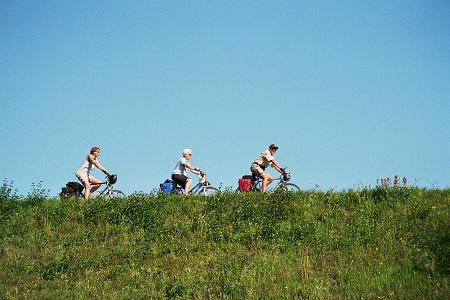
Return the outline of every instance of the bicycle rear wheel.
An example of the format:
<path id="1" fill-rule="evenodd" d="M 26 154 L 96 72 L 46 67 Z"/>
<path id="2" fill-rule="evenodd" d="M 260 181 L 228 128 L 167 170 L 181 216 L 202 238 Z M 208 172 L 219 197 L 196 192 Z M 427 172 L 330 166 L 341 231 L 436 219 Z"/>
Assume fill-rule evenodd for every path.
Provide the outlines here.
<path id="1" fill-rule="evenodd" d="M 219 191 L 217 188 L 211 186 L 207 186 L 200 189 L 194 194 L 197 195 L 211 196 L 220 192 Z"/>

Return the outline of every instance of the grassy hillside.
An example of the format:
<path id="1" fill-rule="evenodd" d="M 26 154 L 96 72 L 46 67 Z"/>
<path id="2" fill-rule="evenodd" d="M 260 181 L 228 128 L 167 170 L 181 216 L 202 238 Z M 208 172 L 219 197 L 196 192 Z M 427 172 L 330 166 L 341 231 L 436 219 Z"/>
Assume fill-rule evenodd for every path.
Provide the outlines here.
<path id="1" fill-rule="evenodd" d="M 164 298 L 291 299 L 295 298 L 320 299 L 350 298 L 389 299 L 401 298 L 416 299 L 450 299 L 450 190 L 400 189 L 385 190 L 381 189 L 323 193 L 315 191 L 293 194 L 225 193 L 213 198 L 147 195 L 135 195 L 121 200 L 97 200 L 86 202 L 74 199 L 50 199 L 36 192 L 25 198 L 16 197 L 5 183 L 0 192 L 0 299 L 31 298 Z"/>

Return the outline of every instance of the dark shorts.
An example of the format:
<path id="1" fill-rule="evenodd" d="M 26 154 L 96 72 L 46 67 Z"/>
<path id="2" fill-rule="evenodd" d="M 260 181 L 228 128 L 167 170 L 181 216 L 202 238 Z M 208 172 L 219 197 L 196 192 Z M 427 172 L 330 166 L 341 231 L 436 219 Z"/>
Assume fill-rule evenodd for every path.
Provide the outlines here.
<path id="1" fill-rule="evenodd" d="M 184 188 L 186 183 L 188 179 L 189 178 L 185 176 L 180 174 L 172 174 L 171 177 L 173 181 Z"/>

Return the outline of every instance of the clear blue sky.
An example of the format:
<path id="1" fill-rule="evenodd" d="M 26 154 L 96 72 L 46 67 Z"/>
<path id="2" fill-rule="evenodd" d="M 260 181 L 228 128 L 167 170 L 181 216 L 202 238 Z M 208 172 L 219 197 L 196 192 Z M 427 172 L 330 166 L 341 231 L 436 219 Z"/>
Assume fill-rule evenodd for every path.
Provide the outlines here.
<path id="1" fill-rule="evenodd" d="M 91 147 L 97 144 L 102 150 L 99 162 L 120 177 L 116 186 L 129 193 L 136 191 L 148 192 L 169 176 L 184 147 L 193 148 L 192 164 L 206 170 L 212 183 L 235 187 L 239 177 L 249 172 L 250 163 L 273 142 L 280 146 L 276 159 L 291 170 L 293 180 L 303 188 L 342 189 L 375 184 L 378 177 L 407 176 L 421 186 L 450 187 L 450 3 L 446 1 L 98 1 L 28 1 L 2 0 L 0 4 L 0 102 L 1 106 L 0 149 L 0 176 L 12 181 L 21 194 L 27 194 L 32 184 L 40 181 L 54 196 L 66 182 L 76 180 L 74 173 Z"/>

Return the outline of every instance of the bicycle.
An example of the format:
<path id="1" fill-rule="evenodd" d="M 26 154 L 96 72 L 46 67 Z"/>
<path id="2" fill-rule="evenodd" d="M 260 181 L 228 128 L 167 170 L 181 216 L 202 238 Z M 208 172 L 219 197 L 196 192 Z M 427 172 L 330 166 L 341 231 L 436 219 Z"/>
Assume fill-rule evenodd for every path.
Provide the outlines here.
<path id="1" fill-rule="evenodd" d="M 101 185 L 106 184 L 105 188 L 101 191 L 95 191 L 91 196 L 91 198 L 102 197 L 115 198 L 122 197 L 126 197 L 125 193 L 117 189 L 114 189 L 113 184 L 115 184 L 117 180 L 117 175 L 113 174 L 110 175 L 105 177 L 105 181 L 98 184 Z"/>
<path id="2" fill-rule="evenodd" d="M 106 184 L 106 188 L 101 191 L 96 191 L 92 194 L 91 194 L 90 198 L 102 197 L 111 197 L 109 198 L 118 197 L 123 197 L 127 196 L 120 190 L 114 189 L 113 185 L 117 180 L 117 175 L 113 174 L 105 177 L 105 181 L 98 184 L 99 185 Z M 58 195 L 63 198 L 68 197 L 72 197 L 83 198 L 84 196 L 83 194 L 84 186 L 77 182 L 68 182 L 65 187 L 62 188 L 62 192 Z"/>
<path id="3" fill-rule="evenodd" d="M 198 195 L 211 196 L 221 191 L 217 188 L 211 185 L 206 179 L 206 174 L 202 172 L 200 172 L 199 178 L 199 182 L 192 188 L 191 189 L 188 194 L 193 195 Z M 172 184 L 172 188 L 170 192 L 169 193 L 180 195 L 184 195 L 184 187 L 183 187 L 171 180 L 166 180 L 165 184 Z M 165 187 L 161 183 L 160 187 L 163 192 L 167 193 L 167 191 Z"/>
<path id="4" fill-rule="evenodd" d="M 278 183 L 268 189 L 270 191 L 297 192 L 301 189 L 295 184 L 289 182 L 291 178 L 291 174 L 285 171 L 283 174 L 280 174 L 279 178 L 275 178 L 272 183 L 278 180 Z M 241 179 L 251 179 L 250 191 L 254 191 L 258 192 L 261 191 L 262 182 L 262 178 L 256 175 L 244 175 Z M 242 192 L 239 188 L 235 191 Z M 281 169 L 286 170 L 287 168 Z"/>

